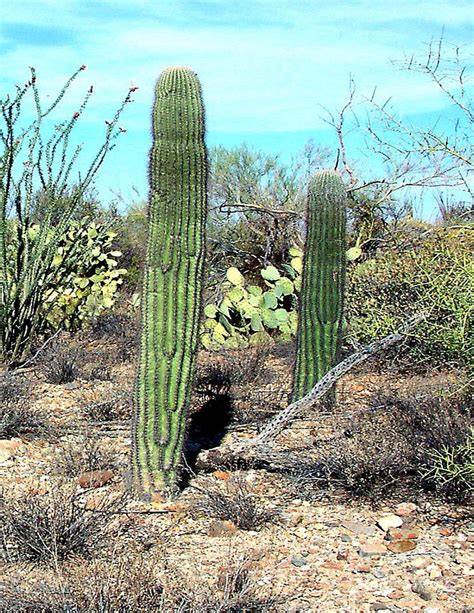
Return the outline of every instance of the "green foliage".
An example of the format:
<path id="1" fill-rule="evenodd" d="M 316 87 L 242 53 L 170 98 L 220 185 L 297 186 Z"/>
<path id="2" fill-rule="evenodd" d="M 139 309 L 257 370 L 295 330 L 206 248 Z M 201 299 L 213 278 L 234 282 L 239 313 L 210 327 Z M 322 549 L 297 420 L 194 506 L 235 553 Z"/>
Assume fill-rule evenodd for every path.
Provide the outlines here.
<path id="1" fill-rule="evenodd" d="M 123 254 L 113 248 L 113 242 L 117 234 L 104 223 L 95 223 L 84 219 L 80 222 L 74 222 L 59 244 L 52 262 L 53 272 L 63 266 L 70 271 L 67 275 L 57 275 L 63 279 L 61 285 L 55 285 L 45 292 L 43 311 L 45 323 L 55 330 L 60 326 L 68 330 L 77 329 L 86 320 L 99 314 L 114 304 L 117 292 L 127 271 L 118 267 L 118 259 Z M 78 259 L 70 263 L 65 262 L 73 247 L 78 251 Z M 32 234 L 38 236 L 39 226 L 32 226 L 30 230 Z"/>
<path id="2" fill-rule="evenodd" d="M 224 296 L 218 304 L 208 304 L 204 310 L 206 318 L 201 341 L 204 347 L 211 349 L 225 348 L 234 349 L 256 345 L 266 342 L 273 338 L 283 341 L 288 340 L 296 334 L 297 318 L 297 301 L 296 292 L 300 289 L 301 283 L 302 252 L 298 248 L 294 247 L 290 249 L 290 263 L 282 265 L 282 271 L 271 265 L 260 270 L 260 284 L 248 285 L 242 273 L 235 267 L 229 268 L 226 273 L 227 281 L 223 284 Z"/>
<path id="3" fill-rule="evenodd" d="M 204 262 L 207 203 L 207 156 L 204 140 L 204 108 L 199 80 L 189 68 L 167 68 L 157 80 L 152 117 L 153 144 L 150 159 L 150 186 L 149 229 L 142 298 L 142 327 L 133 436 L 133 451 L 132 456 L 134 488 L 149 497 L 156 490 L 170 490 L 174 488 L 180 463 L 197 348 Z"/>
<path id="4" fill-rule="evenodd" d="M 342 334 L 343 310 L 346 263 L 346 191 L 341 176 L 336 171 L 326 170 L 315 174 L 309 184 L 308 191 L 308 223 L 300 301 L 300 317 L 297 336 L 297 351 L 293 387 L 293 400 L 298 400 L 311 390 L 314 386 L 334 365 L 337 360 Z"/>
<path id="5" fill-rule="evenodd" d="M 77 147 L 71 152 L 69 147 L 74 129 L 86 107 L 94 89 L 89 88 L 81 103 L 71 117 L 57 124 L 49 137 L 45 137 L 44 125 L 52 111 L 56 109 L 72 83 L 86 67 L 82 65 L 66 83 L 57 96 L 51 99 L 45 108 L 39 94 L 36 71 L 31 67 L 31 78 L 24 86 L 16 88 L 15 93 L 0 101 L 0 329 L 1 336 L 0 360 L 10 366 L 22 363 L 27 357 L 35 335 L 44 329 L 47 297 L 55 287 L 67 287 L 65 283 L 83 258 L 81 242 L 71 242 L 66 254 L 59 251 L 78 217 L 87 199 L 86 195 L 102 163 L 112 148 L 119 133 L 125 131 L 117 125 L 122 112 L 131 99 L 131 95 L 135 88 L 131 88 L 111 120 L 107 121 L 102 144 L 72 189 L 71 185 L 81 147 Z M 35 114 L 34 120 L 22 116 L 23 107 L 32 103 Z M 35 221 L 40 221 L 39 227 L 34 226 Z M 29 93 L 33 99 L 28 102 Z"/>
<path id="6" fill-rule="evenodd" d="M 377 257 L 358 263 L 350 267 L 348 276 L 347 313 L 349 324 L 349 335 L 354 344 L 365 344 L 392 331 L 402 320 L 419 311 L 426 310 L 431 314 L 428 320 L 417 327 L 416 335 L 411 338 L 408 351 L 403 352 L 411 366 L 448 365 L 474 369 L 474 349 L 472 332 L 474 309 L 474 268 L 471 255 L 474 248 L 472 233 L 468 228 L 448 229 L 432 227 L 425 236 L 405 246 L 405 250 L 381 252 Z"/>
<path id="7" fill-rule="evenodd" d="M 474 428 L 471 428 L 464 443 L 451 447 L 445 446 L 439 450 L 432 450 L 430 453 L 430 466 L 421 471 L 424 480 L 433 485 L 435 489 L 445 494 L 448 498 L 452 498 L 456 500 L 463 500 L 474 492 Z"/>

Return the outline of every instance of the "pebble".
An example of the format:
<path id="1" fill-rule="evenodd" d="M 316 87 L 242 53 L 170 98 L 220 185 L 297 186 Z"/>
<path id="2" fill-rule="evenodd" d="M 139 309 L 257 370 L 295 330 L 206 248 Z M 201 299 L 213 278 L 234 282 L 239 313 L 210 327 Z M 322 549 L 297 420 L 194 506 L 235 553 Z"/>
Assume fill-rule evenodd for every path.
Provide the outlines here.
<path id="1" fill-rule="evenodd" d="M 414 550 L 416 547 L 416 541 L 412 540 L 400 540 L 396 541 L 393 541 L 387 544 L 387 549 L 393 553 L 403 553 Z"/>
<path id="2" fill-rule="evenodd" d="M 304 557 L 300 556 L 293 556 L 291 559 L 291 564 L 294 566 L 299 567 L 308 566 L 308 562 L 307 561 Z"/>
<path id="3" fill-rule="evenodd" d="M 396 515 L 403 517 L 406 517 L 414 513 L 417 509 L 417 508 L 416 504 L 412 503 L 400 503 L 395 507 L 395 511 Z"/>
<path id="4" fill-rule="evenodd" d="M 363 535 L 361 534 L 368 535 L 375 533 L 375 528 L 366 524 L 359 522 L 348 521 L 342 521 L 341 525 L 348 530 L 356 534 Z"/>
<path id="5" fill-rule="evenodd" d="M 391 528 L 387 531 L 386 538 L 391 541 L 398 540 L 414 540 L 418 539 L 419 534 L 416 529 L 404 528 Z"/>
<path id="6" fill-rule="evenodd" d="M 373 576 L 379 579 L 385 578 L 386 576 L 385 574 L 382 570 L 378 569 L 374 569 L 372 572 Z"/>
<path id="7" fill-rule="evenodd" d="M 113 479 L 114 475 L 113 471 L 107 470 L 89 471 L 82 474 L 78 479 L 79 485 L 83 488 L 97 488 L 101 487 Z"/>
<path id="8" fill-rule="evenodd" d="M 237 527 L 232 521 L 228 521 L 214 520 L 210 525 L 208 531 L 208 536 L 213 537 L 218 537 L 229 536 L 237 532 Z"/>
<path id="9" fill-rule="evenodd" d="M 369 543 L 360 546 L 358 552 L 361 557 L 370 557 L 384 555 L 387 553 L 387 548 L 383 544 L 373 543 Z"/>
<path id="10" fill-rule="evenodd" d="M 391 528 L 400 528 L 403 524 L 403 520 L 399 516 L 392 514 L 386 515 L 377 520 L 377 526 L 385 532 L 387 532 Z"/>
<path id="11" fill-rule="evenodd" d="M 433 599 L 433 594 L 423 582 L 419 581 L 415 581 L 412 585 L 412 591 L 421 597 L 423 600 L 428 601 Z"/>

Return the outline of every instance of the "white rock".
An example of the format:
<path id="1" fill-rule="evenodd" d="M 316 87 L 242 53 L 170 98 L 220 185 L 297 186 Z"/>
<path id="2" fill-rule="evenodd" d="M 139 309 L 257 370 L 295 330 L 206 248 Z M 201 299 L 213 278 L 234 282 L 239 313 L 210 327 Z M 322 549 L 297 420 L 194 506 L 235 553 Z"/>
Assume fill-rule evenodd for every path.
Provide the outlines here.
<path id="1" fill-rule="evenodd" d="M 391 528 L 400 528 L 403 524 L 403 520 L 399 516 L 392 514 L 386 515 L 380 518 L 377 522 L 378 527 L 381 528 L 385 533 Z"/>

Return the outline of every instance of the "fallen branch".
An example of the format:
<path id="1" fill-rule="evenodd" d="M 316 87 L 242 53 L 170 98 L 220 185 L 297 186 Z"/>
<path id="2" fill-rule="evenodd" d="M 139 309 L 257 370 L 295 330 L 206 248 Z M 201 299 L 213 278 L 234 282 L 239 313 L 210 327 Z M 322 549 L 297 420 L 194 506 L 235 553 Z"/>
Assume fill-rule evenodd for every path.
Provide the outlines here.
<path id="1" fill-rule="evenodd" d="M 357 365 L 365 361 L 379 352 L 401 341 L 408 331 L 427 318 L 427 313 L 420 313 L 404 323 L 398 331 L 383 338 L 375 341 L 348 357 L 333 368 L 322 378 L 306 396 L 291 404 L 276 415 L 263 429 L 257 437 L 225 447 L 207 450 L 199 457 L 199 465 L 204 466 L 214 461 L 214 455 L 217 459 L 227 461 L 233 459 L 246 456 L 252 448 L 260 448 L 252 454 L 260 457 L 261 453 L 265 456 L 269 449 L 265 448 L 267 443 L 278 435 L 290 421 L 294 420 L 297 415 L 307 408 L 312 406 L 318 400 L 344 375 Z"/>

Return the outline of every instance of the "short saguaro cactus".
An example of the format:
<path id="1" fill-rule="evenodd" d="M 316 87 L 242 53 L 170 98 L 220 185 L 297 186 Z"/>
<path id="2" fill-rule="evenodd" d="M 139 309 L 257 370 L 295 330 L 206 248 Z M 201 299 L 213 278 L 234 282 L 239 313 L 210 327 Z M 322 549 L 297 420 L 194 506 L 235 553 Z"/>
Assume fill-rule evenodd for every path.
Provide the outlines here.
<path id="1" fill-rule="evenodd" d="M 336 363 L 341 340 L 346 262 L 346 191 L 340 174 L 332 170 L 324 170 L 314 174 L 309 183 L 307 202 L 307 231 L 300 298 L 299 319 L 297 335 L 297 354 L 293 386 L 293 401 L 298 400 L 310 391 L 314 386 Z"/>

